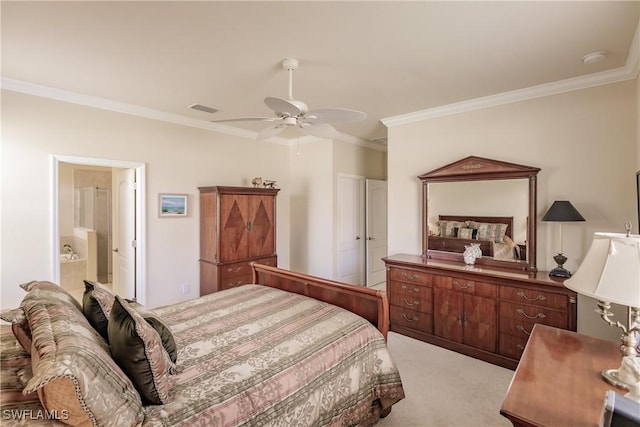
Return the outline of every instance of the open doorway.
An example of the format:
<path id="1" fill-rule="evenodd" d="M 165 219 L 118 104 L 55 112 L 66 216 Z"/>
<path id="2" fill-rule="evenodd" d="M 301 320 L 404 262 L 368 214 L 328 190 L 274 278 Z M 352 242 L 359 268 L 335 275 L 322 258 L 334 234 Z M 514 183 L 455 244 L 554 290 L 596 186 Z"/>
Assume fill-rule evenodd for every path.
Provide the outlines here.
<path id="1" fill-rule="evenodd" d="M 144 304 L 146 300 L 144 281 L 145 262 L 144 227 L 145 208 L 144 163 L 53 155 L 52 201 L 53 235 L 52 239 L 53 253 L 52 261 L 54 280 L 78 298 L 82 295 L 84 279 L 99 281 L 112 287 L 115 292 L 124 297 L 134 299 Z"/>

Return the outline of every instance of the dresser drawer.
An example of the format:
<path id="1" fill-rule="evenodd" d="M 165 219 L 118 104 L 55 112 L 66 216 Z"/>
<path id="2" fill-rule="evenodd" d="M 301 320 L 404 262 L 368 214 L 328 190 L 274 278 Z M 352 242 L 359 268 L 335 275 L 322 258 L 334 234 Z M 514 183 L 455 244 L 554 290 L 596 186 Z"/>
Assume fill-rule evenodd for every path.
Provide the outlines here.
<path id="1" fill-rule="evenodd" d="M 501 333 L 509 334 L 513 336 L 528 337 L 536 323 L 539 323 L 563 329 L 568 329 L 568 314 L 565 312 L 527 305 L 518 304 L 501 301 L 499 311 L 500 324 L 499 327 Z"/>
<path id="2" fill-rule="evenodd" d="M 542 291 L 535 289 L 530 289 L 507 286 L 500 286 L 500 298 L 503 300 L 513 301 L 513 302 L 544 307 L 564 311 L 568 311 L 569 303 L 569 297 L 565 295 L 561 295 Z"/>
<path id="3" fill-rule="evenodd" d="M 427 285 L 431 285 L 431 279 L 432 275 L 424 272 L 394 267 L 391 267 L 389 273 L 390 279 L 403 282 Z"/>
<path id="4" fill-rule="evenodd" d="M 236 263 L 224 264 L 219 267 L 221 281 L 225 281 L 227 279 L 243 276 L 245 277 L 248 276 L 250 281 L 252 276 L 252 270 L 250 264 L 251 262 L 255 262 L 259 264 L 272 266 L 276 266 L 276 257 L 270 257 L 249 261 L 245 261 Z"/>
<path id="5" fill-rule="evenodd" d="M 391 306 L 390 311 L 390 318 L 391 330 L 395 326 L 402 326 L 430 334 L 433 334 L 433 316 L 425 313 L 401 307 Z"/>
<path id="6" fill-rule="evenodd" d="M 523 352 L 529 337 L 515 337 L 511 335 L 507 334 L 499 333 L 499 343 L 498 350 L 501 355 L 512 358 L 518 360 L 521 358 Z"/>
<path id="7" fill-rule="evenodd" d="M 448 289 L 483 297 L 492 298 L 496 298 L 498 293 L 496 285 L 487 283 L 450 276 L 446 276 L 434 275 L 432 281 L 434 286 L 446 289 Z"/>
<path id="8" fill-rule="evenodd" d="M 220 283 L 220 289 L 222 290 L 231 288 L 246 284 L 252 283 L 252 276 L 250 273 L 249 275 L 229 277 L 225 278 L 221 278 Z"/>
<path id="9" fill-rule="evenodd" d="M 399 282 L 391 282 L 389 289 L 389 303 L 392 305 L 425 313 L 433 313 L 433 295 L 431 287 L 415 285 Z"/>

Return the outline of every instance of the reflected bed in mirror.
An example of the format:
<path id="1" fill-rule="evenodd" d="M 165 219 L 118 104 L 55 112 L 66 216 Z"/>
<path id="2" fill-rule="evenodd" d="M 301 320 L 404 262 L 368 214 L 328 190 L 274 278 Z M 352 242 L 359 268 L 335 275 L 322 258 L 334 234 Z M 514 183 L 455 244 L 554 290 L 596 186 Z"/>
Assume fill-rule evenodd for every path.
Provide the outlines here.
<path id="1" fill-rule="evenodd" d="M 419 176 L 423 184 L 423 256 L 427 258 L 461 260 L 465 245 L 480 242 L 483 255 L 476 263 L 522 271 L 536 271 L 536 183 L 538 168 L 471 156 Z"/>
<path id="2" fill-rule="evenodd" d="M 430 225 L 430 234 L 428 244 L 428 249 L 451 252 L 463 253 L 466 246 L 472 243 L 479 244 L 483 257 L 489 257 L 499 260 L 522 261 L 526 260 L 525 243 L 516 244 L 513 237 L 514 223 L 514 217 L 457 215 L 439 215 L 434 227 Z"/>

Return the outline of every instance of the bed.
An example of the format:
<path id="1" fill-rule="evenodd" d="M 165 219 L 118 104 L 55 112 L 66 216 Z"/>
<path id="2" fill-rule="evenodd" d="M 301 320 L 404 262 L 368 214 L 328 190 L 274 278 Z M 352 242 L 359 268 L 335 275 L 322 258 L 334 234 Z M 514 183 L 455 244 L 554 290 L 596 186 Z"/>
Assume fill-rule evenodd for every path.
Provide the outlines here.
<path id="1" fill-rule="evenodd" d="M 449 215 L 439 215 L 437 226 L 433 234 L 428 237 L 428 249 L 433 250 L 462 253 L 470 243 L 479 243 L 483 256 L 504 260 L 523 259 L 524 254 L 520 254 L 518 245 L 513 242 L 513 216 L 471 216 Z"/>
<path id="2" fill-rule="evenodd" d="M 3 311 L 0 341 L 2 425 L 172 426 L 368 426 L 389 413 L 392 405 L 405 397 L 400 375 L 386 345 L 389 312 L 386 292 L 336 282 L 253 263 L 253 283 L 184 302 L 151 310 L 114 295 L 101 284 L 89 282 L 81 305 L 61 288 L 48 282 L 32 282 L 21 285 L 27 292 L 19 308 Z"/>

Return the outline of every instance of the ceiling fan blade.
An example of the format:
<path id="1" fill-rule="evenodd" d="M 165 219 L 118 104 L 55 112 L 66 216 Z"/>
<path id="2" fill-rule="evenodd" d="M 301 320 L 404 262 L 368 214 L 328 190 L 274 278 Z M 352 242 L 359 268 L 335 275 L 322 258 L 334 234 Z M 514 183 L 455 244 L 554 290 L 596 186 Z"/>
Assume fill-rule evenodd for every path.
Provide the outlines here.
<path id="1" fill-rule="evenodd" d="M 306 123 L 299 126 L 304 132 L 312 136 L 327 139 L 332 139 L 337 138 L 339 134 L 337 130 L 332 126 L 328 124 L 322 123 Z"/>
<path id="2" fill-rule="evenodd" d="M 310 111 L 305 115 L 305 121 L 312 123 L 334 123 L 358 121 L 366 119 L 367 115 L 363 112 L 349 109 L 337 108 L 323 108 Z"/>
<path id="3" fill-rule="evenodd" d="M 297 116 L 303 113 L 303 111 L 298 104 L 300 102 L 291 102 L 293 101 L 272 97 L 266 97 L 264 101 L 268 108 L 272 110 L 277 113 L 284 113 L 291 116 Z"/>
<path id="4" fill-rule="evenodd" d="M 277 121 L 282 119 L 278 117 L 246 117 L 244 118 L 235 118 L 227 119 L 215 120 L 211 120 L 211 122 L 218 123 L 229 122 L 250 121 Z"/>
<path id="5" fill-rule="evenodd" d="M 259 131 L 256 138 L 259 140 L 262 140 L 270 138 L 277 135 L 284 130 L 287 126 L 284 124 L 279 124 L 277 125 L 268 127 L 263 129 Z"/>

